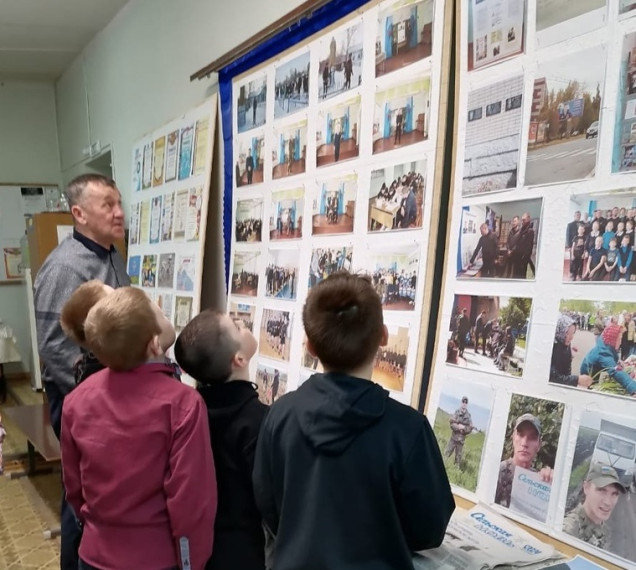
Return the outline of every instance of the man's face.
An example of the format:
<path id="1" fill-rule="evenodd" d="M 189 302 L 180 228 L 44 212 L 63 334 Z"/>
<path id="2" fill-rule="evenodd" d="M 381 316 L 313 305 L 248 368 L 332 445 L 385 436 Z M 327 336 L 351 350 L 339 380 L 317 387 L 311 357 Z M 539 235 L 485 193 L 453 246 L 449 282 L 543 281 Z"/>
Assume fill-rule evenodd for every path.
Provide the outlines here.
<path id="1" fill-rule="evenodd" d="M 584 495 L 585 493 L 584 509 L 586 514 L 595 524 L 599 524 L 608 520 L 611 515 L 613 510 L 617 503 L 621 493 L 617 486 L 613 484 L 600 488 L 590 481 L 585 481 L 583 485 Z"/>
<path id="2" fill-rule="evenodd" d="M 541 442 L 538 432 L 532 424 L 528 422 L 522 422 L 513 433 L 513 463 L 518 466 L 526 468 L 530 468 L 534 459 L 540 448 Z"/>
<path id="3" fill-rule="evenodd" d="M 530 218 L 529 215 L 524 213 L 522 216 L 521 221 L 523 226 L 527 226 L 530 222 Z"/>
<path id="4" fill-rule="evenodd" d="M 512 227 L 516 229 L 519 225 L 519 220 L 518 216 L 514 216 L 511 221 Z"/>
<path id="5" fill-rule="evenodd" d="M 484 225 L 480 227 L 480 231 L 483 236 L 487 235 L 488 231 L 488 227 L 485 225 Z"/>
<path id="6" fill-rule="evenodd" d="M 116 240 L 124 238 L 124 212 L 122 206 L 121 196 L 119 190 L 100 183 L 89 183 L 86 187 L 78 204 L 73 207 L 73 213 L 77 221 L 80 231 L 105 247 L 109 247 Z"/>
<path id="7" fill-rule="evenodd" d="M 581 213 L 582 212 L 579 211 L 575 212 L 574 219 L 576 221 L 580 221 L 581 217 Z"/>
<path id="8" fill-rule="evenodd" d="M 467 403 L 464 399 L 464 401 L 462 401 L 461 405 L 461 409 L 465 411 L 467 408 Z"/>

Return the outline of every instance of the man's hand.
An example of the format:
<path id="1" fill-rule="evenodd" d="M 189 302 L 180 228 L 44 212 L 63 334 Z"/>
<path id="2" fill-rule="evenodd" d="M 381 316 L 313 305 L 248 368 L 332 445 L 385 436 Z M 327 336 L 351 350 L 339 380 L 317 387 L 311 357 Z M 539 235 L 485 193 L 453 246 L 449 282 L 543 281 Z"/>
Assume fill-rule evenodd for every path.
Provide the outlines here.
<path id="1" fill-rule="evenodd" d="M 542 468 L 539 472 L 542 481 L 551 484 L 553 479 L 553 469 L 547 466 Z"/>
<path id="2" fill-rule="evenodd" d="M 577 386 L 583 388 L 589 388 L 593 382 L 593 378 L 591 376 L 583 374 L 579 376 L 578 382 Z"/>

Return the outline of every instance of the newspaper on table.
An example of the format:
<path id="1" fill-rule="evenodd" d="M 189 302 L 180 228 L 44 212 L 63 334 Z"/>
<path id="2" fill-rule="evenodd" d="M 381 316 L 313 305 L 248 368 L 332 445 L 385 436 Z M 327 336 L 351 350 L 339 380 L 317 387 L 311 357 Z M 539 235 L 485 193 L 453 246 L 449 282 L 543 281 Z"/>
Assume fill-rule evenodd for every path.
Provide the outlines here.
<path id="1" fill-rule="evenodd" d="M 413 561 L 415 570 L 484 570 L 492 568 L 520 567 L 534 565 L 543 561 L 561 559 L 562 555 L 550 545 L 543 543 L 510 521 L 482 505 L 477 505 L 468 511 L 459 509 L 455 511 L 447 528 L 444 542 L 437 548 L 418 552 Z"/>

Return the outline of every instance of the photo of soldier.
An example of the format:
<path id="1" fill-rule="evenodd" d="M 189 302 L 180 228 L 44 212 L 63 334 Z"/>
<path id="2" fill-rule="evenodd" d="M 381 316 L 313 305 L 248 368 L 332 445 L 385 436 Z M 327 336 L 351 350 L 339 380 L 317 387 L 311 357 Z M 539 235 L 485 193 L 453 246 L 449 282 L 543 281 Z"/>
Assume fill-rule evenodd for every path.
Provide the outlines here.
<path id="1" fill-rule="evenodd" d="M 468 409 L 468 397 L 462 396 L 461 405 L 454 413 L 449 422 L 451 430 L 451 436 L 444 452 L 445 456 L 450 458 L 454 456 L 453 460 L 456 466 L 461 466 L 464 443 L 467 435 L 471 433 L 474 428 L 471 415 Z"/>

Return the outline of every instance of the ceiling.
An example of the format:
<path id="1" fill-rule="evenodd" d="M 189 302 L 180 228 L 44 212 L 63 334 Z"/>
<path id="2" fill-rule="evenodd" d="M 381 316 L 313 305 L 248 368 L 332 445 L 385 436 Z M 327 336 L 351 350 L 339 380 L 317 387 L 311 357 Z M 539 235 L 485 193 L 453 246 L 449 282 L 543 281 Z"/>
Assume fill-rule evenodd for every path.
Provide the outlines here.
<path id="1" fill-rule="evenodd" d="M 106 26 L 129 0 L 0 0 L 0 79 L 45 80 L 52 81 L 58 78 L 66 68 L 100 30 Z"/>

